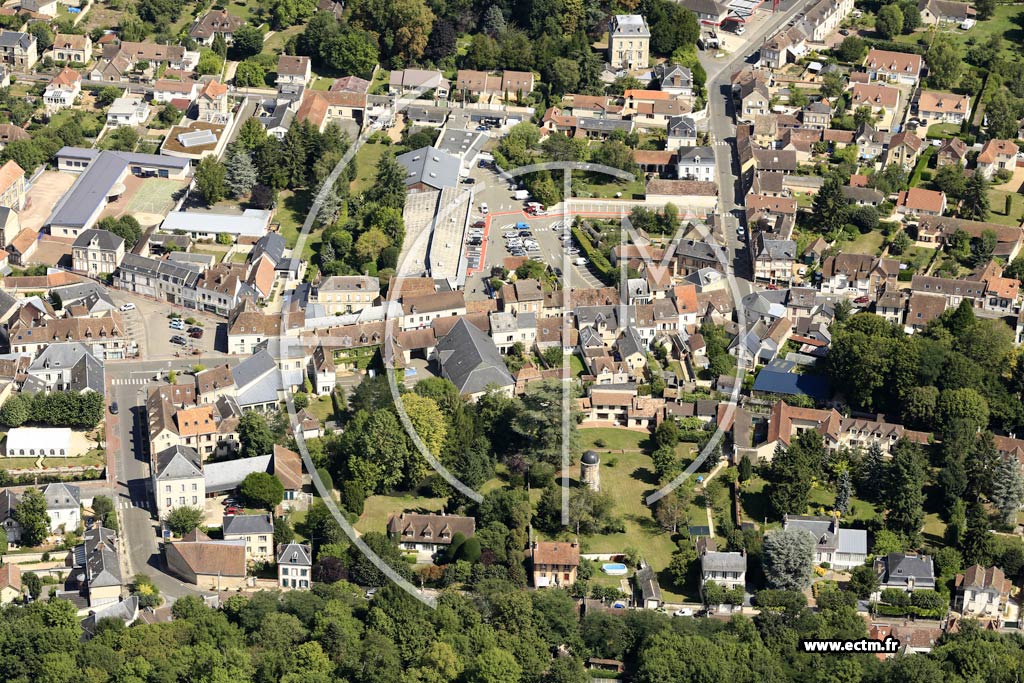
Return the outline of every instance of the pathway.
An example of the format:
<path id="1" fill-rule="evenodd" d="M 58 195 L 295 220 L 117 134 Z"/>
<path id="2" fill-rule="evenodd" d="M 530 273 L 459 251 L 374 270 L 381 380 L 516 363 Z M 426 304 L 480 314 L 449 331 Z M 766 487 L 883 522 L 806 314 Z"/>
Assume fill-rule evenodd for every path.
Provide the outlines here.
<path id="1" fill-rule="evenodd" d="M 716 465 L 703 481 L 701 485 L 706 489 L 706 485 L 722 470 L 726 467 L 727 462 L 723 459 Z M 713 513 L 712 509 L 709 503 L 706 501 L 706 510 L 708 521 L 709 533 L 709 537 L 713 538 L 715 535 Z"/>

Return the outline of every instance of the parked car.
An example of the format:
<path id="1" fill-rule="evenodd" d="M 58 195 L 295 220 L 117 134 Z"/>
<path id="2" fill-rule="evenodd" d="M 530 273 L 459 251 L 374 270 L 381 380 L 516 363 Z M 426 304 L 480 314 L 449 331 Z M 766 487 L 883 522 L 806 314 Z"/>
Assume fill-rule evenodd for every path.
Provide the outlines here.
<path id="1" fill-rule="evenodd" d="M 481 213 L 485 215 L 489 214 L 488 213 L 488 205 L 485 203 L 481 203 L 480 208 Z"/>
<path id="2" fill-rule="evenodd" d="M 690 608 L 682 608 L 671 613 L 673 617 L 690 617 L 694 616 L 694 610 Z"/>
<path id="3" fill-rule="evenodd" d="M 117 403 L 118 402 L 113 402 L 110 406 L 110 410 L 111 414 L 116 415 L 119 413 L 119 407 Z"/>
<path id="4" fill-rule="evenodd" d="M 524 230 L 519 233 L 521 238 L 522 237 L 527 238 L 531 238 L 533 237 L 533 233 L 529 230 Z"/>
<path id="5" fill-rule="evenodd" d="M 463 178 L 462 183 L 465 184 L 475 184 L 477 180 L 471 177 L 465 177 L 467 178 Z"/>
<path id="6" fill-rule="evenodd" d="M 224 514 L 230 516 L 242 514 L 242 509 L 234 506 L 230 506 L 224 509 Z"/>
<path id="7" fill-rule="evenodd" d="M 188 334 L 190 338 L 197 339 L 201 339 L 204 333 L 202 329 L 197 329 L 193 331 L 190 330 Z"/>
<path id="8" fill-rule="evenodd" d="M 120 306 L 119 311 L 124 312 L 131 311 L 136 309 L 136 305 L 132 302 L 128 302 Z"/>
<path id="9" fill-rule="evenodd" d="M 524 222 L 517 222 L 515 225 L 515 229 L 521 231 L 525 230 L 529 230 L 530 227 L 528 223 Z"/>
<path id="10" fill-rule="evenodd" d="M 198 331 L 203 331 L 203 328 L 196 326 L 190 326 L 187 331 L 191 333 Z"/>
<path id="11" fill-rule="evenodd" d="M 477 228 L 481 229 L 486 227 L 486 221 L 480 220 L 475 222 L 470 226 L 473 228 Z"/>
<path id="12" fill-rule="evenodd" d="M 170 338 L 170 343 L 183 346 L 188 343 L 185 337 L 179 335 L 175 335 Z"/>
<path id="13" fill-rule="evenodd" d="M 170 321 L 169 326 L 172 329 L 178 330 L 182 330 L 186 327 L 184 321 L 179 318 L 175 318 Z"/>
<path id="14" fill-rule="evenodd" d="M 854 303 L 857 304 L 861 304 L 861 305 L 869 303 L 870 300 L 868 296 L 862 296 L 854 299 Z"/>

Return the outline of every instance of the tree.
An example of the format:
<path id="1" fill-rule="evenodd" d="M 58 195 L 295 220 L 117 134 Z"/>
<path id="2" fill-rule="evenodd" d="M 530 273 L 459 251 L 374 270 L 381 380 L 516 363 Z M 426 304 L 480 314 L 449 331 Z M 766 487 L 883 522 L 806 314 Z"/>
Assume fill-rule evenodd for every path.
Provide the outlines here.
<path id="1" fill-rule="evenodd" d="M 885 499 L 886 515 L 886 527 L 904 537 L 910 545 L 917 545 L 924 520 L 923 504 L 924 500 L 923 489 L 925 474 L 922 462 L 923 457 L 918 447 L 905 439 L 901 439 L 892 449 L 893 458 L 889 471 L 890 477 Z"/>
<path id="2" fill-rule="evenodd" d="M 813 203 L 813 210 L 820 232 L 829 233 L 842 228 L 845 223 L 848 210 L 848 205 L 842 191 L 842 182 L 838 174 L 830 174 L 824 181 L 822 187 L 815 196 Z"/>
<path id="3" fill-rule="evenodd" d="M 241 61 L 259 54 L 263 49 L 263 35 L 259 28 L 250 24 L 246 24 L 236 29 L 233 34 L 233 40 L 229 50 L 234 60 Z"/>
<path id="4" fill-rule="evenodd" d="M 20 501 L 13 513 L 14 520 L 19 524 L 21 531 L 21 544 L 28 547 L 39 546 L 50 534 L 50 524 L 45 497 L 38 489 L 30 488 L 23 493 Z"/>
<path id="5" fill-rule="evenodd" d="M 976 10 L 977 18 L 980 21 L 984 21 L 990 19 L 995 10 L 996 4 L 996 0 L 976 0 L 974 6 Z"/>
<path id="6" fill-rule="evenodd" d="M 269 454 L 273 451 L 274 439 L 266 420 L 262 415 L 253 411 L 243 413 L 239 423 L 239 438 L 242 455 L 246 457 L 252 457 Z"/>
<path id="7" fill-rule="evenodd" d="M 926 58 L 928 69 L 928 84 L 944 89 L 948 89 L 958 82 L 963 66 L 963 56 L 955 41 L 945 40 L 935 40 Z"/>
<path id="8" fill-rule="evenodd" d="M 245 476 L 240 486 L 240 494 L 248 507 L 258 507 L 268 510 L 273 510 L 281 503 L 284 497 L 284 486 L 277 477 L 266 472 L 253 472 Z"/>
<path id="9" fill-rule="evenodd" d="M 938 169 L 933 177 L 933 181 L 940 191 L 944 192 L 950 200 L 954 202 L 958 200 L 963 196 L 966 189 L 966 178 L 963 172 L 962 164 L 947 164 Z"/>
<path id="10" fill-rule="evenodd" d="M 195 187 L 207 205 L 211 206 L 222 200 L 227 193 L 226 170 L 224 164 L 212 156 L 207 156 L 201 160 L 195 172 Z"/>
<path id="11" fill-rule="evenodd" d="M 968 506 L 966 528 L 961 546 L 961 550 L 964 561 L 969 565 L 976 564 L 988 564 L 987 559 L 990 539 L 988 518 L 981 502 L 975 498 Z"/>
<path id="12" fill-rule="evenodd" d="M 1021 104 L 1003 89 L 996 89 L 995 93 L 990 97 L 985 105 L 985 118 L 987 122 L 986 131 L 991 138 L 1007 138 L 1012 139 L 1016 137 L 1018 123 L 1020 116 Z"/>
<path id="13" fill-rule="evenodd" d="M 401 396 L 403 405 L 416 433 L 433 456 L 439 456 L 443 451 L 447 435 L 447 422 L 434 399 L 414 393 L 408 393 Z"/>
<path id="14" fill-rule="evenodd" d="M 986 221 L 988 217 L 990 204 L 988 192 L 989 188 L 988 182 L 981 173 L 975 173 L 966 181 L 959 212 L 961 217 L 968 220 Z"/>
<path id="15" fill-rule="evenodd" d="M 95 101 L 96 105 L 102 108 L 109 107 L 113 102 L 113 101 L 122 95 L 122 91 L 118 88 L 114 86 L 106 86 L 99 91 L 95 96 Z"/>
<path id="16" fill-rule="evenodd" d="M 100 229 L 106 230 L 124 239 L 126 249 L 132 249 L 141 237 L 142 233 L 140 222 L 132 216 L 126 214 L 116 218 L 109 216 L 100 220 L 97 226 Z"/>
<path id="17" fill-rule="evenodd" d="M 30 417 L 28 402 L 23 394 L 15 394 L 6 400 L 1 408 L 0 406 L 0 423 L 10 428 L 21 427 Z"/>
<path id="18" fill-rule="evenodd" d="M 215 50 L 204 49 L 200 51 L 200 58 L 195 70 L 198 75 L 213 75 L 220 74 L 224 65 L 224 57 Z"/>
<path id="19" fill-rule="evenodd" d="M 948 428 L 960 424 L 965 430 L 976 432 L 987 426 L 989 419 L 989 410 L 987 402 L 975 389 L 969 388 L 943 390 L 939 395 L 937 403 L 937 424 L 942 428 Z"/>
<path id="20" fill-rule="evenodd" d="M 1013 457 L 1000 457 L 993 477 L 992 488 L 989 497 L 996 508 L 1001 514 L 1003 523 L 1012 527 L 1015 523 L 1017 514 L 1024 503 L 1024 477 L 1018 464 Z"/>
<path id="21" fill-rule="evenodd" d="M 859 64 L 866 54 L 868 47 L 865 41 L 857 35 L 848 35 L 838 47 L 837 54 L 838 58 L 843 62 Z"/>
<path id="22" fill-rule="evenodd" d="M 204 516 L 204 510 L 198 507 L 176 507 L 168 515 L 166 520 L 168 528 L 174 533 L 179 536 L 184 536 L 197 528 L 202 521 Z"/>
<path id="23" fill-rule="evenodd" d="M 113 502 L 109 497 L 101 495 L 96 495 L 93 500 L 92 509 L 95 517 L 104 526 L 111 528 L 111 520 L 116 527 L 116 512 Z"/>
<path id="24" fill-rule="evenodd" d="M 905 231 L 901 229 L 894 236 L 889 245 L 889 250 L 890 254 L 898 256 L 904 254 L 913 244 L 913 240 L 909 237 Z"/>
<path id="25" fill-rule="evenodd" d="M 236 198 L 248 195 L 257 182 L 257 172 L 250 155 L 244 148 L 238 147 L 229 154 L 225 167 L 225 185 L 232 195 Z"/>
<path id="26" fill-rule="evenodd" d="M 240 88 L 253 87 L 265 87 L 267 69 L 257 61 L 251 59 L 239 63 L 235 70 L 234 81 L 235 86 Z"/>
<path id="27" fill-rule="evenodd" d="M 137 573 L 133 578 L 130 588 L 130 593 L 138 598 L 140 608 L 155 608 L 162 604 L 163 600 L 157 587 L 149 576 L 142 573 Z"/>
<path id="28" fill-rule="evenodd" d="M 466 673 L 465 679 L 467 683 L 518 683 L 522 674 L 522 668 L 514 656 L 506 650 L 495 647 L 491 647 L 476 656 Z"/>
<path id="29" fill-rule="evenodd" d="M 319 54 L 323 62 L 332 68 L 344 73 L 359 75 L 369 75 L 379 60 L 377 43 L 369 33 L 356 29 L 349 29 L 330 36 L 321 44 Z"/>
<path id="30" fill-rule="evenodd" d="M 875 24 L 875 28 L 882 37 L 889 40 L 903 32 L 904 16 L 902 11 L 897 4 L 889 4 L 881 7 L 877 14 Z"/>
<path id="31" fill-rule="evenodd" d="M 852 492 L 852 485 L 850 473 L 848 469 L 843 469 L 840 474 L 836 486 L 836 497 L 834 506 L 835 510 L 842 515 L 846 515 L 849 509 L 850 499 Z"/>
<path id="32" fill-rule="evenodd" d="M 36 38 L 37 43 L 36 48 L 39 54 L 46 51 L 53 45 L 54 39 L 54 32 L 47 23 L 41 22 L 33 22 L 29 24 L 28 32 Z"/>
<path id="33" fill-rule="evenodd" d="M 22 582 L 25 588 L 33 599 L 36 600 L 42 595 L 42 581 L 36 573 L 32 572 L 24 572 L 22 575 Z"/>
<path id="34" fill-rule="evenodd" d="M 686 526 L 688 519 L 689 491 L 684 487 L 677 487 L 676 489 L 659 499 L 655 507 L 655 517 L 662 526 L 673 534 L 677 533 L 680 525 Z"/>
<path id="35" fill-rule="evenodd" d="M 880 578 L 873 568 L 867 565 L 860 565 L 852 570 L 848 587 L 850 591 L 856 594 L 859 599 L 866 599 L 879 588 Z"/>
<path id="36" fill-rule="evenodd" d="M 806 508 L 812 481 L 824 454 L 824 447 L 821 434 L 815 430 L 807 430 L 793 439 L 789 446 L 777 448 L 767 475 L 769 483 L 769 502 L 778 515 L 789 514 L 802 514 Z"/>
<path id="37" fill-rule="evenodd" d="M 774 532 L 765 536 L 763 546 L 764 572 L 769 588 L 781 590 L 805 590 L 810 584 L 813 573 L 814 537 L 805 530 L 792 528 Z"/>

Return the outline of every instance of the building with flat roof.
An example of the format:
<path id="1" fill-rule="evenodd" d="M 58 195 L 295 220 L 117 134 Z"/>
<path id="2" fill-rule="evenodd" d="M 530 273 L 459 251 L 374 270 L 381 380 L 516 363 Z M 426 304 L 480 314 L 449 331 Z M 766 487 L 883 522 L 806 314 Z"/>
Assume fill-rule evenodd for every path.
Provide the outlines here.
<path id="1" fill-rule="evenodd" d="M 176 211 L 168 214 L 161 226 L 161 230 L 168 233 L 183 232 L 195 239 L 214 239 L 221 234 L 227 234 L 236 239 L 243 237 L 258 239 L 265 235 L 270 225 L 271 211 L 262 209 L 247 209 L 239 214 L 225 214 L 210 212 Z"/>

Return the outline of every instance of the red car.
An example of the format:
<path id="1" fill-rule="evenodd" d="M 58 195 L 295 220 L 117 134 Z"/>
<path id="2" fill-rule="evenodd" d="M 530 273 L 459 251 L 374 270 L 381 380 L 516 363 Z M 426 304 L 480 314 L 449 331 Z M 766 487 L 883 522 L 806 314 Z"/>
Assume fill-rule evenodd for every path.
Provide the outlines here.
<path id="1" fill-rule="evenodd" d="M 240 508 L 233 506 L 229 506 L 224 510 L 225 515 L 237 515 L 243 512 Z"/>
<path id="2" fill-rule="evenodd" d="M 766 289 L 771 291 L 775 291 L 779 289 L 778 285 L 772 284 L 768 284 L 767 286 L 766 284 Z"/>
<path id="3" fill-rule="evenodd" d="M 857 304 L 865 304 L 869 303 L 870 300 L 868 296 L 862 296 L 855 299 L 854 298 L 854 303 Z"/>

